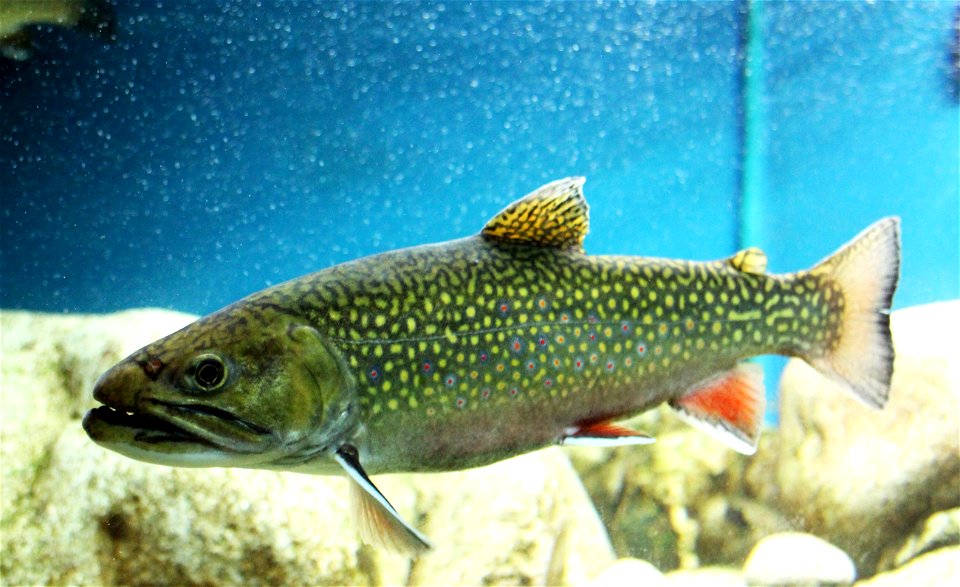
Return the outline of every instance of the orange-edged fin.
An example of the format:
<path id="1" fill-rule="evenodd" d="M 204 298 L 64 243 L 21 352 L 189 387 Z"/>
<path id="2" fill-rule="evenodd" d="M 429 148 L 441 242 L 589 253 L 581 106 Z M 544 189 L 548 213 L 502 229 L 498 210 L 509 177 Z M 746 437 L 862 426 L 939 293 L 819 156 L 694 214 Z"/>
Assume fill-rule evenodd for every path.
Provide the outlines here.
<path id="1" fill-rule="evenodd" d="M 803 357 L 823 374 L 851 390 L 858 399 L 874 408 L 882 408 L 887 401 L 892 374 L 894 354 L 889 323 L 889 312 L 899 279 L 901 250 L 899 218 L 889 217 L 875 223 L 839 250 L 813 268 L 810 273 L 828 276 L 841 289 L 843 301 L 839 337 L 823 355 Z"/>
<path id="2" fill-rule="evenodd" d="M 586 179 L 582 177 L 571 177 L 552 182 L 539 188 L 510 205 L 488 222 L 481 232 L 482 237 L 493 240 L 548 247 L 581 249 L 588 230 L 588 207 L 581 191 Z"/>
<path id="3" fill-rule="evenodd" d="M 673 400 L 670 404 L 689 423 L 724 442 L 737 451 L 747 455 L 755 453 L 765 406 L 763 372 L 760 366 L 749 363 L 741 363 L 732 369 L 697 385 L 679 399 Z"/>
<path id="4" fill-rule="evenodd" d="M 559 440 L 557 444 L 571 446 L 590 446 L 611 447 L 648 444 L 655 443 L 655 439 L 643 433 L 606 421 L 602 421 L 573 427 L 566 430 L 564 435 Z"/>
<path id="5" fill-rule="evenodd" d="M 356 449 L 346 444 L 334 453 L 334 458 L 352 480 L 351 494 L 362 540 L 369 544 L 382 546 L 395 552 L 417 556 L 429 550 L 431 546 L 428 540 L 414 528 L 406 523 L 385 497 L 376 487 L 366 474 L 359 462 Z"/>

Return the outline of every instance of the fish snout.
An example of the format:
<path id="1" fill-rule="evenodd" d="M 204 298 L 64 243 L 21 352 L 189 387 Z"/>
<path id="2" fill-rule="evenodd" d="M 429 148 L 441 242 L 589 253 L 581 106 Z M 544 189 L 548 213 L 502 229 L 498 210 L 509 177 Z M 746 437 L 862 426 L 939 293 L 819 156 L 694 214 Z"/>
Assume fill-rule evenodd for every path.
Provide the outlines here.
<path id="1" fill-rule="evenodd" d="M 99 402 L 116 409 L 125 410 L 132 410 L 135 405 L 139 392 L 148 381 L 144 375 L 144 370 L 138 363 L 128 359 L 116 365 L 105 372 L 98 378 L 93 387 L 93 398 Z"/>

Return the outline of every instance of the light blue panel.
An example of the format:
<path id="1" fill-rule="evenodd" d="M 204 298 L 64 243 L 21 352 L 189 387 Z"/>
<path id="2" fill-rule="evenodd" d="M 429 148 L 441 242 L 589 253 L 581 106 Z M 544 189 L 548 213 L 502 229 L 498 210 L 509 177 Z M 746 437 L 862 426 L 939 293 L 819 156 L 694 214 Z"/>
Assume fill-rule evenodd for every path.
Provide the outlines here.
<path id="1" fill-rule="evenodd" d="M 399 3 L 269 2 L 256 5 L 238 1 L 120 4 L 120 42 L 108 47 L 70 31 L 40 30 L 38 55 L 28 63 L 4 65 L 0 171 L 3 187 L 3 306 L 56 311 L 104 311 L 150 305 L 204 313 L 266 285 L 373 252 L 473 234 L 504 205 L 547 181 L 574 173 L 588 176 L 587 195 L 593 207 L 593 229 L 586 246 L 592 251 L 706 258 L 726 255 L 733 246 L 736 175 L 736 18 L 734 5 L 710 3 L 599 5 L 580 3 Z"/>
<path id="2" fill-rule="evenodd" d="M 897 3 L 786 2 L 769 4 L 767 36 L 770 133 L 769 233 L 778 235 L 767 244 L 773 270 L 795 270 L 813 264 L 883 215 L 900 215 L 903 219 L 903 272 L 895 306 L 900 307 L 960 296 L 960 216 L 960 169 L 960 122 L 957 103 L 949 91 L 948 59 L 954 4 L 947 2 Z"/>

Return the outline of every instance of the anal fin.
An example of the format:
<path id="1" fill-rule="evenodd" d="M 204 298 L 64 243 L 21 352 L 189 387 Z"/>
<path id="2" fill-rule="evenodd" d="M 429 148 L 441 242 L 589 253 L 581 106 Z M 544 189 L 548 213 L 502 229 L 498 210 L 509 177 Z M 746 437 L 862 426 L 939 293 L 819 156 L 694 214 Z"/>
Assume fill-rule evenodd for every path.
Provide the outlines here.
<path id="1" fill-rule="evenodd" d="M 637 431 L 606 421 L 601 421 L 572 427 L 566 430 L 564 435 L 557 443 L 561 445 L 576 446 L 613 447 L 649 444 L 656 442 L 654 438 L 641 432 Z"/>
<path id="2" fill-rule="evenodd" d="M 724 442 L 733 449 L 747 455 L 755 453 L 764 411 L 765 403 L 762 367 L 751 363 L 740 363 L 732 369 L 700 383 L 679 398 L 669 403 L 687 422 Z"/>
<path id="3" fill-rule="evenodd" d="M 367 543 L 383 546 L 393 551 L 417 556 L 429 550 L 431 546 L 428 540 L 414 528 L 404 521 L 400 515 L 368 477 L 360 463 L 356 448 L 346 445 L 334 452 L 334 458 L 351 479 L 351 492 L 354 510 L 358 521 L 361 537 Z"/>

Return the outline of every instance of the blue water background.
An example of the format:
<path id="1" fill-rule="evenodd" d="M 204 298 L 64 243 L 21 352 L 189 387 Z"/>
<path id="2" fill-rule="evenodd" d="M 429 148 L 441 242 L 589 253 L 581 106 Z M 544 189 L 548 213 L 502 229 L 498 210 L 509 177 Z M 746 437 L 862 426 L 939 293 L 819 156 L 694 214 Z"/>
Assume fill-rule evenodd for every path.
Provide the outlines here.
<path id="1" fill-rule="evenodd" d="M 807 268 L 882 215 L 903 216 L 904 259 L 897 307 L 960 296 L 959 108 L 950 94 L 948 60 L 954 2 L 768 2 L 761 23 L 764 94 L 744 103 L 743 69 L 746 3 L 353 3 L 210 1 L 121 2 L 119 42 L 108 46 L 77 32 L 40 26 L 35 37 L 37 55 L 26 63 L 0 65 L 0 307 L 56 312 L 104 312 L 151 305 L 204 314 L 271 284 L 367 254 L 474 234 L 504 205 L 549 180 L 583 174 L 592 216 L 588 252 L 710 259 L 726 256 L 743 244 L 761 245 L 774 272 Z M 763 193 L 751 195 L 763 215 L 744 232 L 741 219 L 744 108 L 763 113 Z"/>

